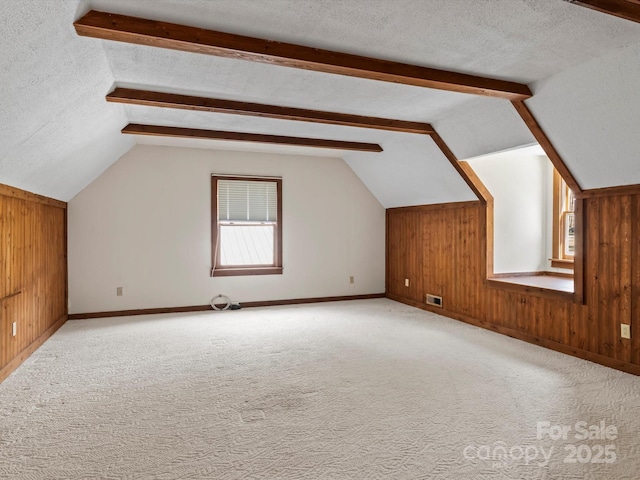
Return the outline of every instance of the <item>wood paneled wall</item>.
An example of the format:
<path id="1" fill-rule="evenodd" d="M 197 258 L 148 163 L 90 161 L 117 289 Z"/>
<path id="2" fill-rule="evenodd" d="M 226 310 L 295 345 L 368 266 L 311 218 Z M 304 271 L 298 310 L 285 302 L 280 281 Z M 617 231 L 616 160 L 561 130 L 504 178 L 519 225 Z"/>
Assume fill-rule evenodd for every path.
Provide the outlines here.
<path id="1" fill-rule="evenodd" d="M 472 203 L 392 209 L 387 211 L 387 294 L 390 298 L 566 353 L 640 375 L 640 194 L 604 196 L 584 199 L 585 240 L 584 304 L 560 298 L 548 298 L 529 293 L 509 291 L 491 286 L 484 278 L 483 264 L 485 257 L 483 249 L 485 204 Z M 426 293 L 443 296 L 443 309 L 425 305 Z M 632 339 L 621 339 L 620 323 L 631 323 Z M 405 287 L 405 279 L 409 279 L 409 287 Z"/>
<path id="2" fill-rule="evenodd" d="M 32 194 L 0 184 L 0 382 L 6 377 L 65 322 L 67 317 L 66 207 L 65 203 Z M 17 322 L 17 335 L 12 337 L 12 323 Z"/>

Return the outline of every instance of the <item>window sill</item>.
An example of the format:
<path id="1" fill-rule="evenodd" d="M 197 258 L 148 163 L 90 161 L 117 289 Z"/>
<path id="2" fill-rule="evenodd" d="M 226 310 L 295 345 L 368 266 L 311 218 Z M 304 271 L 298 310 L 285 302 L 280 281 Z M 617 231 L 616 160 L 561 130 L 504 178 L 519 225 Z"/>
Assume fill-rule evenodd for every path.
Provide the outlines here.
<path id="1" fill-rule="evenodd" d="M 573 270 L 574 268 L 574 260 L 572 259 L 562 259 L 552 258 L 551 261 L 551 267 L 556 268 L 560 268 Z"/>
<path id="2" fill-rule="evenodd" d="M 556 285 L 550 284 L 544 281 L 540 281 L 540 279 L 549 278 L 544 276 L 522 276 L 520 277 L 510 277 L 488 278 L 485 283 L 490 287 L 498 289 L 532 295 L 545 298 L 560 299 L 568 301 L 575 301 L 572 282 L 571 284 L 564 279 Z"/>
<path id="3" fill-rule="evenodd" d="M 242 267 L 240 268 L 217 268 L 211 272 L 211 277 L 234 276 L 270 275 L 279 275 L 283 273 L 283 267 Z"/>

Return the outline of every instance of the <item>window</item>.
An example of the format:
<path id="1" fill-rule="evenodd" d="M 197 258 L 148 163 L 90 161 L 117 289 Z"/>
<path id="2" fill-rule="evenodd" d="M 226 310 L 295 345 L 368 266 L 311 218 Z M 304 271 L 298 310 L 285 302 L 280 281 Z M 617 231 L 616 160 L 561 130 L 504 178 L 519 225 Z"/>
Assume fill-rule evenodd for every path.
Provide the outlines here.
<path id="1" fill-rule="evenodd" d="M 551 260 L 553 267 L 568 268 L 573 268 L 573 261 L 575 254 L 575 197 L 573 193 L 569 188 L 558 172 L 554 170 L 553 195 L 553 257 Z"/>
<path id="2" fill-rule="evenodd" d="M 212 178 L 212 265 L 211 276 L 282 274 L 282 180 L 277 178 L 230 176 L 214 176 Z"/>

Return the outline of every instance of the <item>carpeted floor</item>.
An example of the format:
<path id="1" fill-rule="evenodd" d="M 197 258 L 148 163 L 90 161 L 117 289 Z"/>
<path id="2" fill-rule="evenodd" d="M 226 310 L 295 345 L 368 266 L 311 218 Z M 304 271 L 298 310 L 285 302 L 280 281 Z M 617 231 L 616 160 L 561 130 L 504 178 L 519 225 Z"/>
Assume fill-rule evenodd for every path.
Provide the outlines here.
<path id="1" fill-rule="evenodd" d="M 0 386 L 0 478 L 7 479 L 388 479 L 640 479 L 640 378 L 566 356 L 391 301 L 382 299 L 210 313 L 70 321 Z M 576 422 L 584 422 L 596 435 L 602 421 L 609 425 L 608 438 L 576 439 Z M 566 439 L 549 436 L 565 428 Z"/>

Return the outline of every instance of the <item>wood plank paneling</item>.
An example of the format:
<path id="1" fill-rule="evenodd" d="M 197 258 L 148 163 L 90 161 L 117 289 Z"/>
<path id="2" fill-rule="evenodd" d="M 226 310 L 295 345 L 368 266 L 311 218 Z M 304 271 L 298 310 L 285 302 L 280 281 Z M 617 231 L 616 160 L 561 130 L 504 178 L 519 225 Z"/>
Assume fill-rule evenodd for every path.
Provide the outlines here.
<path id="1" fill-rule="evenodd" d="M 631 212 L 630 216 L 631 236 L 631 277 L 632 279 L 630 305 L 631 315 L 631 335 L 632 333 L 630 358 L 631 363 L 640 365 L 640 266 L 640 195 L 633 195 L 631 201 Z"/>
<path id="2" fill-rule="evenodd" d="M 587 328 L 588 332 L 593 332 L 597 331 L 598 325 L 598 296 L 599 274 L 600 237 L 598 224 L 600 215 L 600 201 L 594 199 L 587 202 L 587 212 L 586 241 L 588 254 L 586 258 L 586 289 L 587 295 L 586 299 L 588 311 Z M 598 335 L 588 335 L 589 342 L 587 350 L 597 352 Z"/>
<path id="3" fill-rule="evenodd" d="M 66 204 L 1 185 L 0 184 L 0 382 L 63 323 L 67 314 Z M 12 336 L 12 325 L 16 321 L 17 336 Z"/>
<path id="4" fill-rule="evenodd" d="M 613 271 L 612 264 L 616 259 L 615 237 L 611 230 L 616 227 L 619 220 L 615 206 L 615 198 L 605 196 L 601 201 L 601 207 L 611 215 L 601 215 L 598 222 L 600 242 L 598 269 L 599 276 L 598 291 L 598 320 L 605 319 L 612 315 L 617 318 L 617 311 L 613 308 L 614 304 L 617 286 L 615 280 L 612 281 Z M 601 355 L 612 357 L 614 337 L 610 327 L 610 322 L 598 321 L 598 336 L 599 340 L 598 351 Z"/>
<path id="5" fill-rule="evenodd" d="M 631 272 L 631 208 L 632 199 L 630 195 L 620 196 L 619 248 L 617 253 L 618 257 L 614 263 L 618 272 L 617 278 L 619 282 L 619 295 L 617 299 L 618 309 L 618 320 L 619 324 L 631 324 L 632 317 L 631 308 L 631 289 L 632 285 Z M 629 339 L 622 339 L 621 334 L 620 326 L 615 331 L 617 339 L 615 346 L 615 358 L 627 362 L 631 362 L 631 343 Z M 616 277 L 615 274 L 611 281 L 615 281 Z"/>
<path id="6" fill-rule="evenodd" d="M 584 303 L 562 298 L 548 298 L 526 292 L 512 292 L 489 286 L 485 280 L 484 245 L 487 206 L 480 203 L 461 204 L 455 208 L 406 208 L 388 211 L 388 250 L 387 281 L 388 297 L 435 312 L 440 311 L 425 305 L 424 294 L 431 293 L 443 296 L 444 314 L 497 331 L 574 355 L 634 373 L 640 372 L 640 207 L 640 194 L 587 197 L 583 201 L 585 263 L 584 268 Z M 422 291 L 407 291 L 401 283 L 405 277 L 422 278 Z M 631 323 L 632 340 L 620 338 L 620 323 Z"/>
<path id="7" fill-rule="evenodd" d="M 61 208 L 66 209 L 67 205 L 65 202 L 47 197 L 42 196 L 13 187 L 4 184 L 0 184 L 0 196 L 20 199 L 35 203 L 40 203 Z"/>

